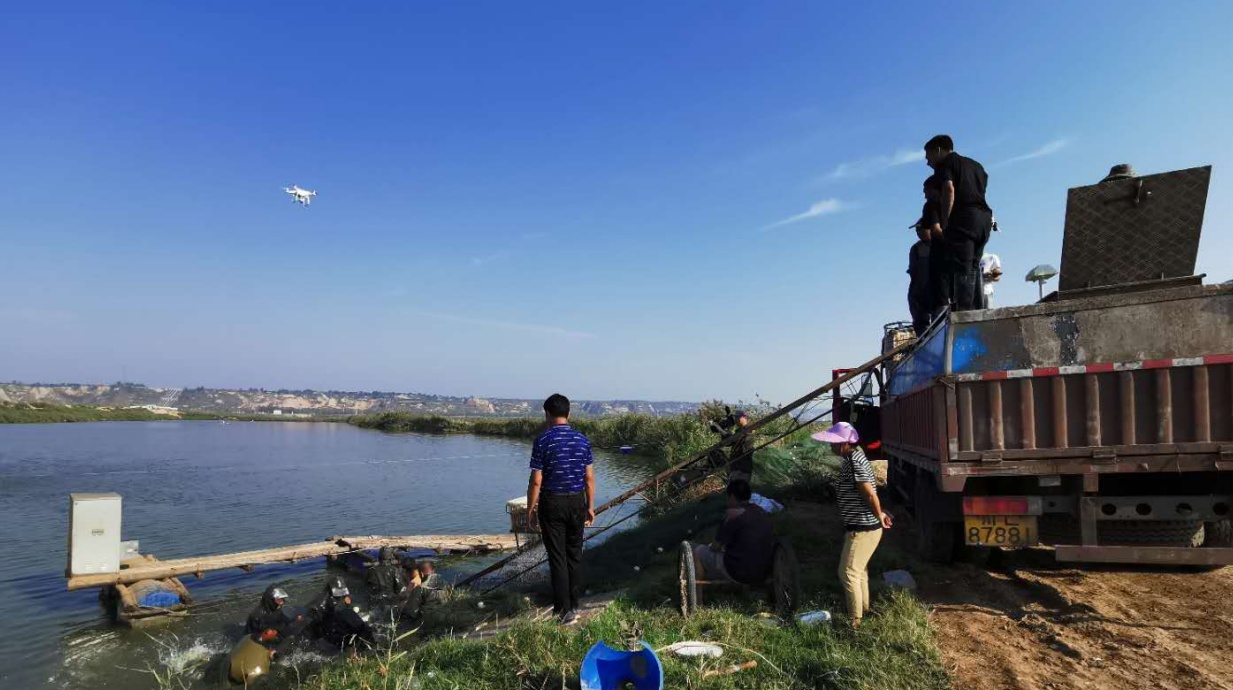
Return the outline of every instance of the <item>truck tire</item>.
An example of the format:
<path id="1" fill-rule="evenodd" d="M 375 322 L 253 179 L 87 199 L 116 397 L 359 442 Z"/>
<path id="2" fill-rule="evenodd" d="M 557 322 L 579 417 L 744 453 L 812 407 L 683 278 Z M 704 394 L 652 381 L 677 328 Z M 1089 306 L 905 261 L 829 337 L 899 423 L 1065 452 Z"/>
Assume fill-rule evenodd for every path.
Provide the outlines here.
<path id="1" fill-rule="evenodd" d="M 901 460 L 892 456 L 888 458 L 887 487 L 887 497 L 897 503 L 908 505 L 913 504 L 913 494 L 915 483 L 915 474 L 914 469 Z"/>
<path id="2" fill-rule="evenodd" d="M 1141 545 L 1183 547 L 1200 547 L 1204 540 L 1203 522 L 1194 521 L 1173 521 L 1169 520 L 1149 521 L 1139 521 L 1101 521 L 1098 525 L 1098 540 L 1100 544 L 1115 545 Z"/>
<path id="3" fill-rule="evenodd" d="M 927 520 L 917 522 L 917 550 L 919 555 L 927 561 L 939 564 L 949 564 L 954 561 L 957 547 L 959 530 L 958 523 Z"/>
<path id="4" fill-rule="evenodd" d="M 1226 519 L 1217 521 L 1204 523 L 1202 547 L 1207 548 L 1228 548 L 1233 547 L 1233 520 Z M 1225 565 L 1200 565 L 1191 567 L 1194 572 L 1210 572 L 1222 569 Z"/>
<path id="5" fill-rule="evenodd" d="M 937 510 L 929 493 L 933 488 L 918 478 L 915 489 L 913 502 L 916 531 L 916 551 L 920 557 L 930 562 L 941 564 L 949 564 L 954 561 L 958 545 L 960 529 L 957 522 L 939 520 L 936 515 Z"/>
<path id="6" fill-rule="evenodd" d="M 1214 522 L 1208 522 L 1204 523 L 1204 537 L 1202 546 L 1212 548 L 1233 548 L 1233 520 L 1225 519 Z"/>
<path id="7" fill-rule="evenodd" d="M 1151 521 L 1147 520 L 1117 521 L 1097 522 L 1098 543 L 1102 545 L 1192 547 L 1198 547 L 1204 543 L 1204 523 L 1196 521 Z M 1049 544 L 1078 544 L 1081 540 L 1078 520 L 1069 517 L 1045 515 L 1041 519 L 1039 525 L 1042 542 Z"/>

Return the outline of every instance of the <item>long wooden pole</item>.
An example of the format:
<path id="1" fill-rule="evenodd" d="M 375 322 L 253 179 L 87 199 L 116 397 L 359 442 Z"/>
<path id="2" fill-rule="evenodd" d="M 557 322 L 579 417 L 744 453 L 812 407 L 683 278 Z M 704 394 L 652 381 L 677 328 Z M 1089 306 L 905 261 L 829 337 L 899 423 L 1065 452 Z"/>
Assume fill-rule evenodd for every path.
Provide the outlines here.
<path id="1" fill-rule="evenodd" d="M 188 575 L 200 576 L 203 572 L 281 562 L 289 562 L 332 555 L 336 556 L 362 550 L 384 547 L 420 548 L 454 552 L 470 551 L 483 553 L 513 549 L 516 545 L 513 534 L 471 536 L 435 535 L 398 536 L 363 536 L 335 537 L 327 541 L 218 555 L 168 560 L 155 560 L 131 566 L 114 573 L 104 573 L 69 575 L 66 589 L 73 590 L 117 584 L 127 584 L 148 579 L 160 579 Z"/>
<path id="2" fill-rule="evenodd" d="M 596 516 L 610 509 L 709 456 L 711 452 L 733 443 L 744 434 L 751 434 L 767 424 L 788 414 L 793 410 L 822 396 L 853 379 L 869 371 L 915 344 L 916 340 L 909 340 L 891 350 L 868 361 L 856 368 L 748 425 L 742 432 L 731 436 L 686 460 L 665 470 L 596 508 Z M 527 545 L 460 581 L 457 586 L 465 586 L 502 568 L 531 546 Z M 586 536 L 585 541 L 598 534 Z"/>

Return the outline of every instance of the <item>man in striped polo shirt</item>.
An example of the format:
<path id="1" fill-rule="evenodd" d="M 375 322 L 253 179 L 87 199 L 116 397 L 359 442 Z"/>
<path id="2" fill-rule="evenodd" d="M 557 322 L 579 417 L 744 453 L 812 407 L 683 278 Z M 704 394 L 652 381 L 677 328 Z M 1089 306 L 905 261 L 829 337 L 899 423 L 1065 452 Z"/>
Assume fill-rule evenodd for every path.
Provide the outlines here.
<path id="1" fill-rule="evenodd" d="M 577 621 L 576 611 L 582 586 L 580 569 L 584 528 L 594 522 L 594 481 L 591 446 L 586 436 L 571 427 L 568 420 L 570 409 L 569 399 L 560 394 L 554 394 L 544 401 L 543 407 L 549 428 L 535 440 L 530 461 L 531 470 L 528 491 L 528 515 L 533 524 L 538 521 L 549 564 L 555 613 L 563 624 L 570 625 Z"/>
<path id="2" fill-rule="evenodd" d="M 830 444 L 833 452 L 841 458 L 836 490 L 838 507 L 845 529 L 845 537 L 838 572 L 845 595 L 846 606 L 854 628 L 859 626 L 864 615 L 870 611 L 871 604 L 867 566 L 881 539 L 883 529 L 889 529 L 892 524 L 891 516 L 883 511 L 875 488 L 875 476 L 868 460 L 858 444 L 859 436 L 855 428 L 847 422 L 839 422 L 826 431 L 812 435 L 813 439 Z"/>

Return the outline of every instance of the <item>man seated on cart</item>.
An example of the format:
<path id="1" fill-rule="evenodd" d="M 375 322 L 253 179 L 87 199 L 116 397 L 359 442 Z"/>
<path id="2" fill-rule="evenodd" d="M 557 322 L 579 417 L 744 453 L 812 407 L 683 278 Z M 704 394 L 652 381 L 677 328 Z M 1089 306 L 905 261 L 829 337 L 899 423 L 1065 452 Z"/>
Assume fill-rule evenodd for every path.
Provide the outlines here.
<path id="1" fill-rule="evenodd" d="M 727 506 L 725 518 L 716 535 L 715 541 L 708 545 L 697 545 L 692 549 L 696 575 L 698 580 L 721 581 L 725 580 L 748 585 L 759 585 L 765 582 L 772 572 L 775 537 L 770 517 L 762 508 L 750 502 L 752 492 L 749 483 L 742 479 L 735 479 L 727 486 Z"/>

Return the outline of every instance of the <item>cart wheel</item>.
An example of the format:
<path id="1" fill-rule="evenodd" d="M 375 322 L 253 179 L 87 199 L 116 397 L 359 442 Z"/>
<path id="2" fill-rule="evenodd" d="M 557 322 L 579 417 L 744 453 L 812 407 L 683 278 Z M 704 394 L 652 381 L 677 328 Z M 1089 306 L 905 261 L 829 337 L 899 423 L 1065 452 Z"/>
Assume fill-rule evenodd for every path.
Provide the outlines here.
<path id="1" fill-rule="evenodd" d="M 697 595 L 695 565 L 693 560 L 692 545 L 687 541 L 683 541 L 680 546 L 679 565 L 679 580 L 681 600 L 680 609 L 683 617 L 688 618 L 697 608 Z"/>
<path id="2" fill-rule="evenodd" d="M 774 550 L 771 587 L 771 596 L 777 615 L 785 620 L 793 616 L 799 607 L 801 596 L 800 571 L 799 564 L 790 541 L 785 539 L 777 542 Z"/>

